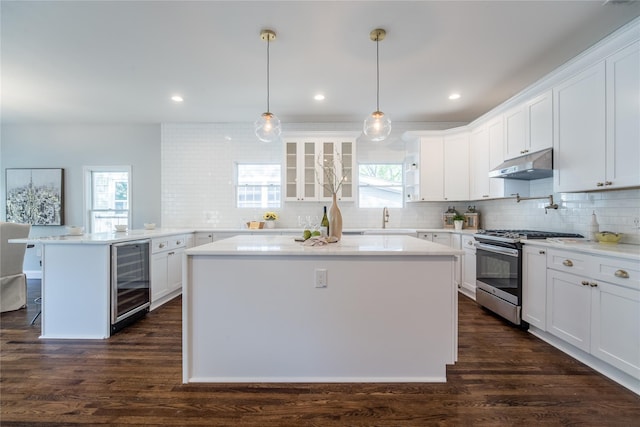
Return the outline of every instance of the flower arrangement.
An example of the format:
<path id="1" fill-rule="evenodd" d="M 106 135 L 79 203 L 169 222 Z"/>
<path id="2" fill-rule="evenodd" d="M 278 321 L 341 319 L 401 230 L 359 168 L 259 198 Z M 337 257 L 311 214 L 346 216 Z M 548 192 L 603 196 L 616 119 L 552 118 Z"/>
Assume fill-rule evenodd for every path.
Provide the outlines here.
<path id="1" fill-rule="evenodd" d="M 323 153 L 318 153 L 317 162 L 318 166 L 322 169 L 322 178 L 316 171 L 316 177 L 319 183 L 324 188 L 325 192 L 333 195 L 337 194 L 344 182 L 348 180 L 348 176 L 347 171 L 344 166 L 343 160 L 341 154 L 336 151 L 331 155 L 323 155 Z"/>
<path id="2" fill-rule="evenodd" d="M 273 221 L 278 220 L 278 216 L 276 212 L 272 212 L 270 210 L 269 212 L 265 212 L 263 216 L 263 219 L 267 221 Z"/>

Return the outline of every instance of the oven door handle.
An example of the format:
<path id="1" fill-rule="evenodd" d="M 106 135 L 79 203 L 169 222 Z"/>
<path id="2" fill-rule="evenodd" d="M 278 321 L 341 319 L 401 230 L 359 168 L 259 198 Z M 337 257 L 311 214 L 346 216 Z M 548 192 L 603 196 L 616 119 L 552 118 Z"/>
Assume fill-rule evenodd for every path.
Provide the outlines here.
<path id="1" fill-rule="evenodd" d="M 514 257 L 518 257 L 520 252 L 516 249 L 508 248 L 480 243 L 476 241 L 476 248 L 482 250 L 489 252 L 501 254 Z"/>

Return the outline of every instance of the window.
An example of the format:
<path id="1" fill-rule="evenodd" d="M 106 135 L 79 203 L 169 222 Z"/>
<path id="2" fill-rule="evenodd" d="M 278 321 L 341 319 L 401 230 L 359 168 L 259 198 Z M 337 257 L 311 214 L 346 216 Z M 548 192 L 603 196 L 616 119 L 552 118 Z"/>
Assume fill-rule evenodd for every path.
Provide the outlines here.
<path id="1" fill-rule="evenodd" d="M 277 164 L 237 164 L 237 208 L 277 208 L 281 206 L 281 165 Z"/>
<path id="2" fill-rule="evenodd" d="M 364 208 L 371 207 L 403 207 L 403 169 L 402 164 L 359 164 L 359 184 L 358 188 L 359 206 Z"/>
<path id="3" fill-rule="evenodd" d="M 93 166 L 84 168 L 85 184 L 85 204 L 88 215 L 88 231 L 94 233 L 100 232 L 113 231 L 116 224 L 120 224 L 129 226 L 131 222 L 130 198 L 131 192 L 130 179 L 131 173 L 129 166 Z"/>

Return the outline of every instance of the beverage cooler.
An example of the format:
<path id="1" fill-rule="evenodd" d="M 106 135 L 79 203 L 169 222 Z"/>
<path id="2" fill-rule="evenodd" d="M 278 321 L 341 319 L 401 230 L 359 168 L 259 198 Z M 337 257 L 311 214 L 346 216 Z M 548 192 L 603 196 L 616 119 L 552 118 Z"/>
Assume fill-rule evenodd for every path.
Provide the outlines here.
<path id="1" fill-rule="evenodd" d="M 125 242 L 112 245 L 111 254 L 112 259 L 111 266 L 111 333 L 113 334 L 142 317 L 149 311 L 150 301 L 150 240 L 138 240 Z"/>

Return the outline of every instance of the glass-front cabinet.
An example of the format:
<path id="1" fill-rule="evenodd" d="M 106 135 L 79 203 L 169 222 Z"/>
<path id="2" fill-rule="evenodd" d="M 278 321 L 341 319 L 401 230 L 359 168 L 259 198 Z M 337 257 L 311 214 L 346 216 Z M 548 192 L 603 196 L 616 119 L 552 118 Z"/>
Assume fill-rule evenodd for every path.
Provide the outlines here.
<path id="1" fill-rule="evenodd" d="M 331 200 L 333 190 L 336 189 L 339 200 L 354 200 L 354 181 L 355 137 L 327 136 L 310 135 L 285 138 L 285 184 L 286 192 L 285 197 L 287 201 L 320 201 Z"/>

